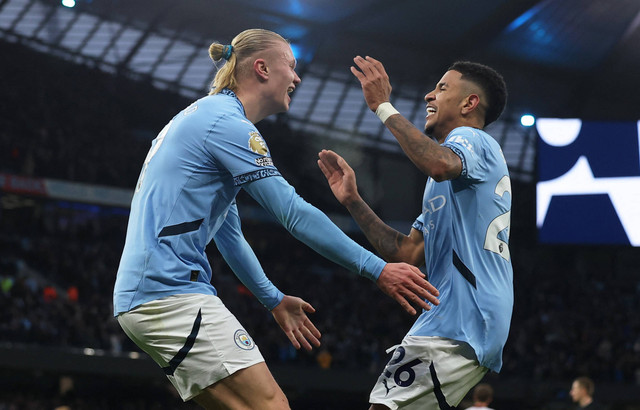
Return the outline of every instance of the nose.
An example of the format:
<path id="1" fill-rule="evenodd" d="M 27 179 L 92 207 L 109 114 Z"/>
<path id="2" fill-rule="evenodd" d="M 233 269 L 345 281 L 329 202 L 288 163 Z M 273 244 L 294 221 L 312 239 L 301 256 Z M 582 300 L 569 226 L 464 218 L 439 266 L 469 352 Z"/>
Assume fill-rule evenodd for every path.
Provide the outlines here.
<path id="1" fill-rule="evenodd" d="M 297 72 L 294 72 L 295 76 L 293 81 L 296 86 L 301 83 L 301 79 L 298 75 Z"/>
<path id="2" fill-rule="evenodd" d="M 434 100 L 435 98 L 434 90 L 426 94 L 424 98 L 424 101 L 428 103 L 429 102 Z"/>

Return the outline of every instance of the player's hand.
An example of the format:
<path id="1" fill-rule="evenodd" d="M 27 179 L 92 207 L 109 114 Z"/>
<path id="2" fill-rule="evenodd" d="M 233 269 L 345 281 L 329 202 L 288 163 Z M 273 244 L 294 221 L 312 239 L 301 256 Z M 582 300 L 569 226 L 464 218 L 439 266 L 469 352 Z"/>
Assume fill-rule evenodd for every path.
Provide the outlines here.
<path id="1" fill-rule="evenodd" d="M 311 305 L 300 298 L 292 296 L 285 295 L 281 302 L 276 307 L 271 310 L 271 312 L 277 322 L 287 336 L 294 347 L 299 350 L 302 345 L 308 351 L 312 350 L 311 344 L 317 347 L 320 346 L 320 340 L 321 334 L 307 316 L 305 312 L 313 313 L 315 310 Z"/>
<path id="2" fill-rule="evenodd" d="M 425 275 L 416 267 L 405 263 L 388 263 L 382 271 L 377 281 L 378 287 L 385 293 L 397 301 L 409 314 L 414 315 L 417 313 L 412 304 L 426 310 L 430 310 L 432 306 L 423 299 L 425 299 L 434 305 L 438 305 L 439 301 L 437 298 L 439 291 L 425 279 Z"/>
<path id="3" fill-rule="evenodd" d="M 355 64 L 358 66 L 359 70 L 351 65 L 350 69 L 354 76 L 360 81 L 366 103 L 371 110 L 375 112 L 378 107 L 381 103 L 390 101 L 390 96 L 392 89 L 388 76 L 381 62 L 373 58 L 368 56 L 364 58 L 357 55 L 354 59 Z"/>
<path id="4" fill-rule="evenodd" d="M 334 152 L 329 150 L 322 150 L 318 155 L 318 165 L 326 178 L 333 193 L 336 198 L 342 205 L 346 206 L 350 203 L 360 198 L 358 193 L 355 173 L 349 165 L 341 156 Z"/>

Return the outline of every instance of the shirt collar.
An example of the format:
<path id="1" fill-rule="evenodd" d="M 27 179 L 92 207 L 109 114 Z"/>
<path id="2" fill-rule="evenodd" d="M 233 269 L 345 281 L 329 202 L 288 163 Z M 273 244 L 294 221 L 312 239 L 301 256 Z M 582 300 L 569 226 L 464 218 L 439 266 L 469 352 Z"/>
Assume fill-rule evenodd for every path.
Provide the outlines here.
<path id="1" fill-rule="evenodd" d="M 246 117 L 246 112 L 242 103 L 237 96 L 233 91 L 227 88 L 225 88 L 219 92 L 222 94 L 235 98 L 240 106 L 242 107 L 243 113 Z"/>

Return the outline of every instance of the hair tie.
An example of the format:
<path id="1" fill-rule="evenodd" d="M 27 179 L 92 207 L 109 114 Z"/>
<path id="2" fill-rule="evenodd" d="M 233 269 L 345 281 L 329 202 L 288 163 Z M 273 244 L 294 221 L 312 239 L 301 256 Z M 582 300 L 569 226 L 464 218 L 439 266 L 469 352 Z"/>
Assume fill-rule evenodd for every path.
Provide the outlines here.
<path id="1" fill-rule="evenodd" d="M 233 50 L 233 46 L 231 45 L 225 45 L 223 48 L 222 56 L 225 60 L 229 60 L 231 57 L 232 52 Z"/>

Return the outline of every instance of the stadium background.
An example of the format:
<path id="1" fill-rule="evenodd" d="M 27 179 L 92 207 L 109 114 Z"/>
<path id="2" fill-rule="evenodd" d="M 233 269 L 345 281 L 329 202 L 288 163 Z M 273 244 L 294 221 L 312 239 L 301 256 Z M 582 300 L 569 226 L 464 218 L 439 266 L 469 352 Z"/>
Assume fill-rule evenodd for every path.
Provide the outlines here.
<path id="1" fill-rule="evenodd" d="M 366 246 L 365 240 L 331 194 L 314 162 L 319 148 L 335 149 L 355 165 L 362 193 L 385 220 L 405 232 L 419 211 L 424 179 L 402 155 L 392 137 L 367 110 L 348 69 L 354 54 L 371 55 L 383 60 L 393 81 L 393 104 L 420 126 L 424 116 L 422 97 L 453 60 L 463 58 L 489 63 L 504 73 L 511 93 L 505 115 L 490 130 L 503 147 L 512 175 L 514 198 L 511 239 L 515 278 L 516 305 L 502 373 L 485 377 L 496 388 L 495 409 L 569 409 L 568 389 L 573 378 L 586 374 L 596 380 L 596 397 L 614 409 L 640 409 L 640 254 L 637 248 L 619 246 L 547 245 L 538 243 L 535 224 L 535 127 L 522 127 L 519 116 L 529 112 L 541 117 L 573 117 L 591 120 L 639 120 L 640 104 L 635 94 L 640 88 L 640 3 L 636 0 L 454 1 L 404 1 L 352 0 L 326 3 L 318 0 L 238 1 L 78 1 L 75 8 L 64 8 L 58 1 L 1 0 L 0 9 L 0 408 L 50 409 L 65 403 L 76 409 L 151 409 L 194 408 L 177 400 L 160 370 L 127 340 L 111 316 L 111 293 L 128 214 L 126 202 L 152 138 L 171 116 L 205 92 L 215 70 L 205 51 L 211 40 L 226 42 L 244 28 L 265 27 L 281 33 L 295 45 L 302 83 L 293 96 L 291 112 L 259 123 L 279 169 L 305 199 L 328 213 L 351 236 Z M 271 317 L 234 277 L 212 246 L 208 249 L 221 297 L 253 335 L 295 409 L 365 409 L 368 391 L 386 361 L 383 352 L 405 333 L 412 320 L 366 280 L 354 277 L 315 255 L 267 218 L 249 197 L 239 197 L 245 233 L 273 281 L 286 292 L 308 299 L 318 310 L 313 319 L 323 333 L 323 348 L 312 353 L 294 351 Z"/>

